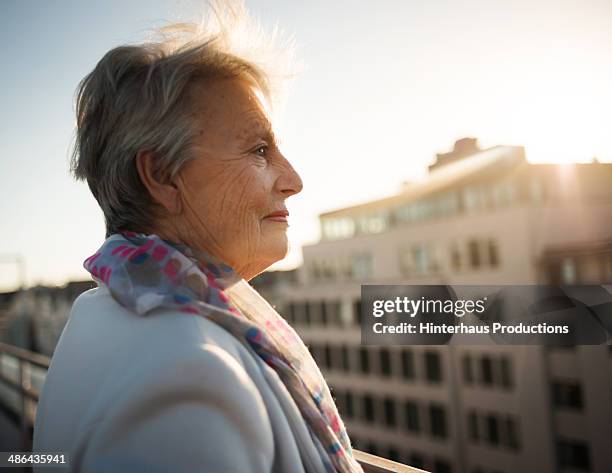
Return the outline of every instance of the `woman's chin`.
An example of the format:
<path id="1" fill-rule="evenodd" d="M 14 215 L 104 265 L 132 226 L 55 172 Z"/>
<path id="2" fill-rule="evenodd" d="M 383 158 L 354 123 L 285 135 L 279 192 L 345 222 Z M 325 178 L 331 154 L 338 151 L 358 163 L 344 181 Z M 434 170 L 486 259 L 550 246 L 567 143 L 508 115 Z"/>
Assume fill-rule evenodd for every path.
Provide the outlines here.
<path id="1" fill-rule="evenodd" d="M 288 241 L 287 237 L 285 233 L 281 235 L 269 236 L 266 242 L 265 248 L 263 253 L 266 255 L 268 260 L 273 262 L 269 264 L 272 264 L 283 259 L 287 255 L 288 249 Z"/>

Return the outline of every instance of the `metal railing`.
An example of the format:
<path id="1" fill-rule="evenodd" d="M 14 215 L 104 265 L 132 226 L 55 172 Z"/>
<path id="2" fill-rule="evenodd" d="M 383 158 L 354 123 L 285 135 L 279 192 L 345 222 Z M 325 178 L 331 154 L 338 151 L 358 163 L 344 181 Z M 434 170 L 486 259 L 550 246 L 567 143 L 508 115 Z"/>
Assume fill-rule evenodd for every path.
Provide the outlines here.
<path id="1" fill-rule="evenodd" d="M 48 357 L 0 342 L 0 380 L 2 385 L 0 391 L 0 403 L 14 412 L 19 417 L 20 430 L 22 438 L 23 451 L 31 451 L 32 441 L 31 435 L 35 420 L 36 407 L 46 372 L 49 366 L 50 361 Z M 358 450 L 354 450 L 354 456 L 363 468 L 365 473 L 427 473 L 422 470 L 399 463 Z"/>
<path id="2" fill-rule="evenodd" d="M 355 459 L 361 464 L 365 473 L 428 473 L 426 471 L 413 467 L 396 462 L 361 451 L 357 450 L 353 450 Z"/>
<path id="3" fill-rule="evenodd" d="M 18 417 L 23 451 L 30 451 L 32 441 L 31 434 L 35 419 L 36 407 L 46 372 L 49 366 L 50 358 L 4 343 L 0 343 L 0 398 L 2 405 L 10 410 Z"/>

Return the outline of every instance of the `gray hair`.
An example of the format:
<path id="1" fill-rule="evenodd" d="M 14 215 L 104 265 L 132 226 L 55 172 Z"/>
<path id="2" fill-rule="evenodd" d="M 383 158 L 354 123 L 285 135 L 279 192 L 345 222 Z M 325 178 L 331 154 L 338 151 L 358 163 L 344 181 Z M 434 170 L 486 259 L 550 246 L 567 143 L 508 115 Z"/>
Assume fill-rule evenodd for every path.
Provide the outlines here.
<path id="1" fill-rule="evenodd" d="M 77 132 L 71 162 L 71 171 L 77 180 L 86 180 L 104 215 L 107 235 L 121 231 L 150 232 L 160 209 L 150 196 L 138 175 L 135 159 L 139 151 L 150 151 L 155 158 L 155 172 L 162 179 L 171 180 L 186 162 L 194 158 L 192 151 L 192 128 L 188 98 L 191 86 L 216 79 L 235 78 L 246 80 L 260 90 L 271 106 L 280 99 L 282 86 L 291 75 L 293 44 L 290 40 L 280 48 L 274 48 L 279 29 L 267 37 L 258 25 L 250 20 L 242 3 L 217 1 L 210 4 L 212 13 L 204 17 L 200 24 L 174 24 L 155 31 L 157 39 L 140 44 L 119 46 L 109 51 L 79 84 L 76 97 Z"/>

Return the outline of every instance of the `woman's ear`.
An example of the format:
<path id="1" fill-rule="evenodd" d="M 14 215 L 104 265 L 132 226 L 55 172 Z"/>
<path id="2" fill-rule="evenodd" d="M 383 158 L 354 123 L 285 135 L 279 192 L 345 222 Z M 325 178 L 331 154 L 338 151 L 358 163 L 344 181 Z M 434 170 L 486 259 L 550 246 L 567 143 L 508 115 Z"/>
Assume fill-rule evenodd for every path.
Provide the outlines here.
<path id="1" fill-rule="evenodd" d="M 138 151 L 136 158 L 136 165 L 138 173 L 142 183 L 148 191 L 154 201 L 161 205 L 171 214 L 178 214 L 181 210 L 179 191 L 173 182 L 161 180 L 164 178 L 156 173 L 155 158 L 152 152 L 148 151 Z"/>

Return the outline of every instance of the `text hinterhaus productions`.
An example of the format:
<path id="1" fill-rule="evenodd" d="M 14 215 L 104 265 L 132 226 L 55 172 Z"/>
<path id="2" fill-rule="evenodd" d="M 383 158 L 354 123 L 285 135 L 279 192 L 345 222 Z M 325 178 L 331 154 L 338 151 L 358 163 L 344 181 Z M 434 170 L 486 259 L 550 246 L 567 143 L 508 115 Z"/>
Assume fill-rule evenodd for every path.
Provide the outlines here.
<path id="1" fill-rule="evenodd" d="M 546 323 L 530 324 L 521 323 L 509 324 L 503 324 L 496 322 L 490 325 L 468 325 L 463 323 L 456 325 L 437 324 L 428 322 L 418 324 L 405 322 L 398 324 L 386 325 L 380 322 L 376 322 L 373 326 L 374 333 L 381 334 L 453 334 L 461 333 L 464 334 L 484 334 L 493 333 L 516 334 L 565 334 L 569 333 L 569 327 L 566 325 L 551 325 Z"/>

